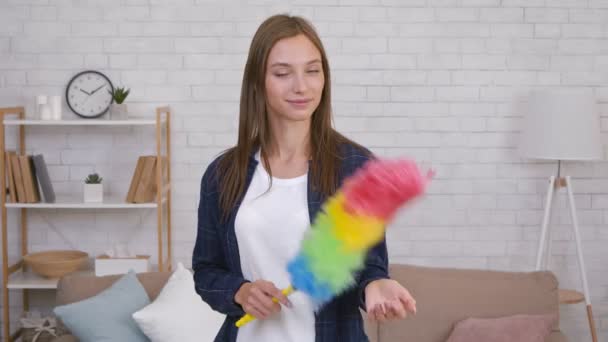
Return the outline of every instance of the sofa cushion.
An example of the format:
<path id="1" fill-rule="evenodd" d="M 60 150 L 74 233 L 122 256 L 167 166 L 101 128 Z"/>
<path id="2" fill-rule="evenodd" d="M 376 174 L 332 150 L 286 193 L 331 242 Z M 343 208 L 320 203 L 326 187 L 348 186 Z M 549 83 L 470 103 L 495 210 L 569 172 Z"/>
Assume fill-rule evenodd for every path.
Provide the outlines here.
<path id="1" fill-rule="evenodd" d="M 514 341 L 523 342 L 544 342 L 551 332 L 554 321 L 557 320 L 557 314 L 546 314 L 544 315 L 516 315 L 504 317 L 492 318 L 469 318 L 457 323 L 449 338 L 446 342 L 484 342 L 488 341 L 497 342 L 510 342 Z"/>
<path id="2" fill-rule="evenodd" d="M 149 337 L 152 342 L 165 342 L 169 341 L 192 342 L 213 341 L 226 316 L 212 310 L 195 291 L 194 279 L 192 273 L 184 267 L 180 262 L 177 267 L 154 302 L 133 314 L 133 317 L 143 332 Z"/>
<path id="3" fill-rule="evenodd" d="M 507 272 L 413 266 L 409 265 L 391 265 L 389 270 L 392 278 L 397 280 L 409 290 L 417 302 L 417 314 L 406 319 L 381 324 L 379 330 L 379 341 L 445 342 L 456 323 L 470 317 L 498 317 L 519 314 L 534 314 L 557 313 L 559 309 L 558 296 L 558 282 L 554 275 L 549 271 L 535 272 Z M 556 321 L 552 329 L 558 331 L 558 325 Z"/>
<path id="4" fill-rule="evenodd" d="M 144 342 L 148 341 L 147 337 L 143 334 L 131 316 L 136 311 L 142 308 L 150 303 L 149 297 L 134 272 L 128 272 L 111 286 L 94 296 L 81 301 L 56 307 L 54 312 L 77 338 L 82 342 L 117 341 Z"/>

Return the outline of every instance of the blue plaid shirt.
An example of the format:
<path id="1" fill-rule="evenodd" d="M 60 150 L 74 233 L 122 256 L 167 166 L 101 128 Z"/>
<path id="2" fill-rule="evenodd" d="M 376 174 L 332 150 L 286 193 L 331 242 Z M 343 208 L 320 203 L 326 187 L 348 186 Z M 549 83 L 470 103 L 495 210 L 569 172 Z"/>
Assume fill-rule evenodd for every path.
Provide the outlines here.
<path id="1" fill-rule="evenodd" d="M 242 200 L 238 201 L 225 222 L 219 220 L 220 214 L 217 172 L 218 158 L 211 163 L 202 177 L 198 215 L 197 236 L 192 261 L 196 291 L 213 309 L 227 315 L 226 319 L 216 337 L 215 342 L 235 342 L 238 331 L 234 324 L 245 312 L 234 300 L 234 295 L 242 284 L 247 281 L 242 275 L 239 252 L 235 232 L 235 217 Z M 388 259 L 385 239 L 368 253 L 364 269 L 356 275 L 357 285 L 335 298 L 315 314 L 315 324 L 316 342 L 354 342 L 369 341 L 363 330 L 363 323 L 359 308 L 364 308 L 364 290 L 366 285 L 375 279 L 388 278 Z M 349 144 L 341 147 L 342 157 L 339 174 L 340 183 L 370 158 L 369 152 L 360 150 Z M 309 217 L 312 222 L 325 199 L 323 195 L 313 190 L 308 179 L 308 199 Z M 258 162 L 256 162 L 253 152 L 249 159 L 246 188 L 248 188 Z"/>

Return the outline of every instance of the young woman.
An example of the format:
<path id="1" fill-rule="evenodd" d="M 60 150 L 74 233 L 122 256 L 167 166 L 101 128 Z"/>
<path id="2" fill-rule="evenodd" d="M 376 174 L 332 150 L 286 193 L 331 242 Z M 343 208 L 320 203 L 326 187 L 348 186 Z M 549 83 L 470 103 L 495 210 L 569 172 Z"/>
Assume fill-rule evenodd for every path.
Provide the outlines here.
<path id="1" fill-rule="evenodd" d="M 356 277 L 356 286 L 325 305 L 317 313 L 304 294 L 296 292 L 287 299 L 279 290 L 290 285 L 286 265 L 297 253 L 304 234 L 325 200 L 339 188 L 343 180 L 372 157 L 369 151 L 332 129 L 330 78 L 328 61 L 322 44 L 313 27 L 301 17 L 278 15 L 269 18 L 261 24 L 252 40 L 242 82 L 238 142 L 209 165 L 202 178 L 198 217 L 198 228 L 192 263 L 197 292 L 213 309 L 228 315 L 215 341 L 325 341 L 330 342 L 367 341 L 359 308 L 365 309 L 371 319 L 380 320 L 403 318 L 416 310 L 415 301 L 406 289 L 388 277 L 388 261 L 385 240 L 370 251 L 363 270 Z M 253 315 L 258 319 L 240 328 L 235 328 L 235 323 L 245 312 Z M 272 302 L 273 297 L 279 298 L 279 303 Z"/>

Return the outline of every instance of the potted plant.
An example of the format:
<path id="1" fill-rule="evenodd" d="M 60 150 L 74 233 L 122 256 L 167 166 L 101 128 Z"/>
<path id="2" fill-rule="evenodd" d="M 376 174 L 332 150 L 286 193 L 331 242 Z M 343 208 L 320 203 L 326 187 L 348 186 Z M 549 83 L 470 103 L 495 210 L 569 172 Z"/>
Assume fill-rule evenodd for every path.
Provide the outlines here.
<path id="1" fill-rule="evenodd" d="M 89 174 L 85 180 L 84 191 L 84 202 L 103 202 L 103 193 L 102 178 L 96 173 L 92 174 Z"/>
<path id="2" fill-rule="evenodd" d="M 126 89 L 123 87 L 117 87 L 112 91 L 108 91 L 112 96 L 113 102 L 110 109 L 110 114 L 112 119 L 127 119 L 128 113 L 127 104 L 124 103 L 125 100 L 130 93 L 130 89 Z"/>

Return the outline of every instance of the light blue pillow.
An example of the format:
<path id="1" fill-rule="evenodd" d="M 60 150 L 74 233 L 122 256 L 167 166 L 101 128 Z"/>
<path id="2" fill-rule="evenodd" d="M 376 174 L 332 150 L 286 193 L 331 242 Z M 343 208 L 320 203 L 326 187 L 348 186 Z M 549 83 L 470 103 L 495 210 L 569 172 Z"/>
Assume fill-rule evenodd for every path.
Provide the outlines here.
<path id="1" fill-rule="evenodd" d="M 135 273 L 131 271 L 118 280 L 111 286 L 95 296 L 82 301 L 56 307 L 54 312 L 81 342 L 117 342 L 121 341 L 138 342 L 148 342 L 149 340 L 138 327 L 132 316 L 133 313 L 148 305 L 150 300 L 144 288 L 137 278 Z"/>

